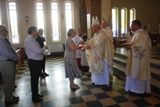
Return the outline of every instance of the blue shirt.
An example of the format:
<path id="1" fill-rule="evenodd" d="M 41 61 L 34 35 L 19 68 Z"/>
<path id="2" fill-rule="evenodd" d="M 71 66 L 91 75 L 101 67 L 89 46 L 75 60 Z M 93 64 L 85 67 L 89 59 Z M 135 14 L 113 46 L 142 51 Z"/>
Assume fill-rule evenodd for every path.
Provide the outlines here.
<path id="1" fill-rule="evenodd" d="M 5 61 L 5 60 L 14 60 L 14 61 L 17 61 L 18 55 L 17 54 L 14 54 L 12 50 L 13 48 L 9 46 L 9 44 L 6 42 L 5 37 L 0 35 L 0 61 Z M 16 52 L 14 51 L 16 53 Z M 12 49 L 11 48 L 12 48 Z"/>
<path id="2" fill-rule="evenodd" d="M 43 60 L 43 54 L 44 54 L 46 49 L 45 48 L 41 48 L 39 44 L 35 39 L 33 36 L 30 35 L 29 34 L 25 40 L 25 45 L 24 43 L 25 47 L 25 51 L 28 57 L 28 59 L 37 60 Z"/>

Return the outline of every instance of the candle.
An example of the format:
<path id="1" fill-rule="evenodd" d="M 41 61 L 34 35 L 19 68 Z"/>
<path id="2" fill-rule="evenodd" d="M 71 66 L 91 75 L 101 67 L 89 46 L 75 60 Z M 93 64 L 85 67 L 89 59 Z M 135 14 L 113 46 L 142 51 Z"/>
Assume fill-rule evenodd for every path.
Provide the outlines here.
<path id="1" fill-rule="evenodd" d="M 103 13 L 103 19 L 105 19 L 105 13 Z"/>
<path id="2" fill-rule="evenodd" d="M 150 31 L 150 24 L 148 24 L 148 31 Z"/>

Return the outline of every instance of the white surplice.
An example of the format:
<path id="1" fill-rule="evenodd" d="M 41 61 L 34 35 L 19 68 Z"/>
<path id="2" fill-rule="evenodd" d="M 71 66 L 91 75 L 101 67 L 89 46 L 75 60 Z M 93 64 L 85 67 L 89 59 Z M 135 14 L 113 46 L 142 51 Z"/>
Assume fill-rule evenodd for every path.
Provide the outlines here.
<path id="1" fill-rule="evenodd" d="M 151 77 L 149 61 L 149 57 L 148 46 L 147 37 L 144 31 L 140 29 L 136 31 L 133 38 L 132 37 L 131 46 L 132 44 L 131 49 L 128 56 L 126 70 L 126 83 L 125 90 L 127 91 L 131 91 L 139 94 L 148 93 L 150 92 L 150 81 Z"/>
<path id="2" fill-rule="evenodd" d="M 82 41 L 82 36 L 77 35 L 72 39 L 76 46 L 80 41 L 81 39 Z M 81 58 L 82 54 L 82 51 L 78 49 L 76 51 L 76 58 Z"/>
<path id="3" fill-rule="evenodd" d="M 88 66 L 88 61 L 87 63 L 86 55 L 85 51 L 82 51 L 81 64 L 83 66 Z"/>
<path id="4" fill-rule="evenodd" d="M 92 73 L 91 77 L 92 79 L 92 83 L 94 83 L 96 85 L 109 85 L 109 71 L 108 73 L 109 69 L 109 65 L 104 61 L 102 61 L 103 71 L 103 73 L 101 74 L 96 74 Z"/>
<path id="5" fill-rule="evenodd" d="M 109 39 L 110 47 L 110 51 L 109 51 L 111 55 L 112 59 L 111 64 L 112 62 L 112 66 L 110 66 L 110 72 L 109 73 L 112 77 L 113 73 L 113 64 L 114 52 L 115 52 L 113 42 L 113 32 L 111 28 L 109 27 L 111 26 L 109 26 L 105 28 L 104 31 L 107 36 Z"/>

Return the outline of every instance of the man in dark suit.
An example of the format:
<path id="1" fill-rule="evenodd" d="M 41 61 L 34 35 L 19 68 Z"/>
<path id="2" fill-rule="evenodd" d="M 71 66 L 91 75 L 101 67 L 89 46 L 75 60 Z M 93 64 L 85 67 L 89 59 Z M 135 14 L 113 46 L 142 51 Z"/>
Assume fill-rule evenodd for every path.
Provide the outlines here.
<path id="1" fill-rule="evenodd" d="M 38 31 L 38 34 L 36 40 L 39 44 L 41 47 L 41 48 L 45 47 L 43 46 L 47 44 L 44 44 L 45 40 L 46 39 L 42 36 L 43 34 L 43 29 L 41 27 Z M 43 60 L 42 71 L 40 75 L 41 77 L 45 77 L 50 75 L 46 73 L 45 70 L 45 65 L 46 57 L 44 55 Z"/>

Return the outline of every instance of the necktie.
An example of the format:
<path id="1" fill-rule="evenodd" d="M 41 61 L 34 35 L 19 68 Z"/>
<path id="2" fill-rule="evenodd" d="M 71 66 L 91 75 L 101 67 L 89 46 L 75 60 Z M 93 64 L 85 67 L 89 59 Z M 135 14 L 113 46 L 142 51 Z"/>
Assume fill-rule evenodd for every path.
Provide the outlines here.
<path id="1" fill-rule="evenodd" d="M 12 47 L 11 46 L 11 45 L 7 38 L 5 38 L 5 39 L 13 53 L 16 55 L 16 54 Z"/>

